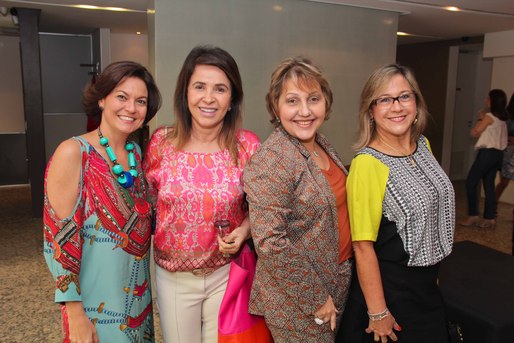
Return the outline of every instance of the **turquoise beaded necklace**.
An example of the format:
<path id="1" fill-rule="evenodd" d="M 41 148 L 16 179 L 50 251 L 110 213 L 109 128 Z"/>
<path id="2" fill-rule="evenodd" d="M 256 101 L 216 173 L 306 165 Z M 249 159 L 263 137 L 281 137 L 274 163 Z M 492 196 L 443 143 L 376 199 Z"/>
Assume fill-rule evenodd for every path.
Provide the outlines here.
<path id="1" fill-rule="evenodd" d="M 124 171 L 122 166 L 118 163 L 116 155 L 111 147 L 109 146 L 107 138 L 103 136 L 100 130 L 100 127 L 98 127 L 98 135 L 100 139 L 100 145 L 104 147 L 109 158 L 113 164 L 112 171 L 117 177 L 117 181 L 122 187 L 126 188 L 130 188 L 134 183 L 135 178 L 139 175 L 136 169 L 137 163 L 134 152 L 135 147 L 134 144 L 127 141 L 124 149 L 128 152 L 128 162 L 130 169 L 129 171 Z"/>

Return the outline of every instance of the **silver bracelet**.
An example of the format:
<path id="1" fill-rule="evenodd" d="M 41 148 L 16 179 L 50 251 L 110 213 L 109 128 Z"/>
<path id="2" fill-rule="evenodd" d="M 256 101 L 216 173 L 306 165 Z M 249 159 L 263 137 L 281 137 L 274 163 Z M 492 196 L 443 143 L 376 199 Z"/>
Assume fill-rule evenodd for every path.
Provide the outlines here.
<path id="1" fill-rule="evenodd" d="M 385 310 L 379 313 L 372 314 L 368 311 L 367 313 L 371 321 L 379 321 L 385 318 L 389 315 L 389 310 L 386 308 Z"/>

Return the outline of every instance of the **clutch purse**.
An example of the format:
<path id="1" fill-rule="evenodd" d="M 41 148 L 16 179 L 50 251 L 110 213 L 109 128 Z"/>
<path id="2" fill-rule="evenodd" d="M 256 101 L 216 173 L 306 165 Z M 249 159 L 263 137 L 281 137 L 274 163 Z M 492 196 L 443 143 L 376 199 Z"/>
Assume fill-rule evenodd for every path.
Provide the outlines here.
<path id="1" fill-rule="evenodd" d="M 250 314 L 248 310 L 249 299 L 255 272 L 257 257 L 255 251 L 248 246 L 250 245 L 246 242 L 239 255 L 231 262 L 229 276 L 226 290 L 221 305 L 219 312 L 218 331 L 218 343 L 273 343 L 273 339 L 263 317 Z"/>

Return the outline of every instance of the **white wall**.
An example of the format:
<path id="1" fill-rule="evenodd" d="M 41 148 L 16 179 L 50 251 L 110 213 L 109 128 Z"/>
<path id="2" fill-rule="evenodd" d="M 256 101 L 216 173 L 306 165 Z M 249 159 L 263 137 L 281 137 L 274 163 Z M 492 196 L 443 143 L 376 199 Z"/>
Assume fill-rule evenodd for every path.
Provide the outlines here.
<path id="1" fill-rule="evenodd" d="M 491 88 L 496 88 L 503 89 L 509 97 L 514 91 L 514 30 L 506 31 L 486 34 L 484 41 L 484 58 L 492 58 L 493 62 L 493 72 L 491 84 Z"/>
<path id="2" fill-rule="evenodd" d="M 126 60 L 129 60 L 137 62 L 147 67 L 148 65 L 148 39 L 147 35 L 143 35 L 120 33 L 110 33 L 111 55 L 111 62 Z"/>
<path id="3" fill-rule="evenodd" d="M 492 79 L 491 88 L 497 88 L 502 89 L 506 92 L 508 97 L 514 92 L 514 55 L 507 57 L 498 57 L 493 59 L 493 72 Z M 514 42 L 514 35 L 512 39 Z"/>
<path id="4" fill-rule="evenodd" d="M 309 57 L 323 69 L 331 85 L 335 100 L 331 119 L 322 127 L 347 164 L 353 155 L 350 147 L 354 140 L 358 128 L 357 119 L 358 100 L 362 86 L 371 71 L 382 64 L 394 62 L 396 53 L 396 37 L 398 14 L 390 12 L 299 0 L 216 0 L 154 0 L 155 14 L 149 16 L 149 28 L 150 64 L 154 70 L 158 85 L 163 95 L 163 105 L 151 127 L 174 122 L 172 97 L 178 73 L 186 56 L 193 47 L 200 44 L 210 44 L 222 47 L 233 55 L 239 66 L 243 81 L 245 96 L 244 127 L 255 132 L 264 140 L 271 130 L 264 100 L 268 88 L 271 73 L 283 58 L 294 55 L 303 55 Z"/>
<path id="5" fill-rule="evenodd" d="M 23 105 L 23 95 L 21 69 L 20 58 L 19 37 L 7 36 L 0 35 L 0 132 L 4 133 L 25 132 L 25 121 Z"/>

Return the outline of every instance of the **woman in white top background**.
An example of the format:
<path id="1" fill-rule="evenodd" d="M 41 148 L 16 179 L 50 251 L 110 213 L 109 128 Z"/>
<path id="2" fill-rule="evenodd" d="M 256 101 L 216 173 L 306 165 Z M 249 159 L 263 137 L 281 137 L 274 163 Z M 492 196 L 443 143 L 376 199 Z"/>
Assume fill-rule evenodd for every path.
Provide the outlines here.
<path id="1" fill-rule="evenodd" d="M 468 208 L 468 217 L 459 224 L 466 226 L 478 226 L 484 228 L 490 228 L 495 226 L 495 220 L 496 200 L 494 183 L 497 171 L 501 168 L 503 155 L 503 151 L 507 146 L 508 140 L 507 127 L 506 123 L 507 115 L 506 107 L 507 103 L 507 97 L 504 91 L 497 89 L 493 89 L 489 93 L 486 99 L 487 112 L 480 112 L 478 122 L 471 130 L 471 135 L 478 139 L 475 145 L 477 152 L 476 158 L 467 176 L 466 185 Z M 478 198 L 478 184 L 482 180 L 485 194 L 484 221 L 479 221 Z"/>

